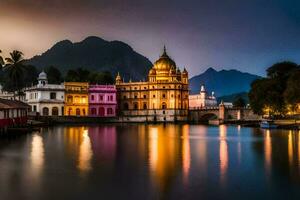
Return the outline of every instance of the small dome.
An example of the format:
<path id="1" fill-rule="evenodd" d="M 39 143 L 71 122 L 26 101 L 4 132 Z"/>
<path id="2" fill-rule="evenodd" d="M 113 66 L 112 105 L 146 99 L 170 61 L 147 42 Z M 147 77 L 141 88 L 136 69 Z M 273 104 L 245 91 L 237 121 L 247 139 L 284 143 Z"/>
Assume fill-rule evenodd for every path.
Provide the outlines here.
<path id="1" fill-rule="evenodd" d="M 47 79 L 47 74 L 43 71 L 39 74 L 38 79 L 43 80 Z"/>
<path id="2" fill-rule="evenodd" d="M 186 69 L 185 67 L 182 73 L 184 74 L 188 74 L 187 70 Z"/>
<path id="3" fill-rule="evenodd" d="M 149 75 L 156 75 L 156 71 L 153 67 L 151 70 L 150 68 Z"/>

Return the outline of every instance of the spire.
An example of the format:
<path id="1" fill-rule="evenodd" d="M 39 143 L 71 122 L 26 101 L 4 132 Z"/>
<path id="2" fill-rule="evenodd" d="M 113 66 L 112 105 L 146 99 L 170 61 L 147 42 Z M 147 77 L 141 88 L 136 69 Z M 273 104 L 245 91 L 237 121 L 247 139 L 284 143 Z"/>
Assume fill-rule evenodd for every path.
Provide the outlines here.
<path id="1" fill-rule="evenodd" d="M 164 44 L 162 57 L 165 56 L 167 56 L 166 50 L 166 46 Z"/>

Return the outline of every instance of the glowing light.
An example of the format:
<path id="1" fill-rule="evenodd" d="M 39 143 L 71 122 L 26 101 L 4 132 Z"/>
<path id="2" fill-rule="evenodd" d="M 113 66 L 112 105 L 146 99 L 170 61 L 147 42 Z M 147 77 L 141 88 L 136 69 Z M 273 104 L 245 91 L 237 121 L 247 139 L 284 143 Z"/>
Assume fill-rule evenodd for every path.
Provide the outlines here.
<path id="1" fill-rule="evenodd" d="M 288 138 L 288 154 L 290 166 L 292 165 L 293 161 L 293 146 L 292 135 L 292 131 L 289 131 Z"/>
<path id="2" fill-rule="evenodd" d="M 264 140 L 264 144 L 265 160 L 265 167 L 268 173 L 269 171 L 270 173 L 271 168 L 272 156 L 272 145 L 271 141 L 270 130 L 266 130 L 265 138 Z"/>
<path id="3" fill-rule="evenodd" d="M 227 131 L 227 127 L 225 125 L 221 125 L 219 128 L 220 142 L 220 149 L 219 153 L 220 161 L 220 173 L 221 183 L 223 183 L 225 181 L 226 177 L 226 175 L 228 167 L 228 159 L 229 161 L 228 154 L 228 147 L 226 139 Z"/>
<path id="4" fill-rule="evenodd" d="M 158 160 L 158 129 L 155 127 L 151 127 L 149 133 L 149 159 L 150 169 L 154 171 L 156 169 Z"/>
<path id="5" fill-rule="evenodd" d="M 80 145 L 79 154 L 79 162 L 78 167 L 81 171 L 85 172 L 90 170 L 91 168 L 91 159 L 93 154 L 92 152 L 91 143 L 90 139 L 88 135 L 88 130 L 84 130 L 82 133 L 83 139 Z"/>
<path id="6" fill-rule="evenodd" d="M 37 174 L 43 168 L 44 162 L 44 149 L 43 138 L 39 135 L 34 133 L 31 145 L 31 163 L 33 171 Z"/>
<path id="7" fill-rule="evenodd" d="M 190 147 L 189 130 L 189 126 L 187 125 L 186 124 L 183 128 L 183 141 L 182 158 L 183 171 L 184 179 L 184 183 L 188 183 L 188 176 L 190 168 L 190 164 L 191 160 L 190 155 Z"/>

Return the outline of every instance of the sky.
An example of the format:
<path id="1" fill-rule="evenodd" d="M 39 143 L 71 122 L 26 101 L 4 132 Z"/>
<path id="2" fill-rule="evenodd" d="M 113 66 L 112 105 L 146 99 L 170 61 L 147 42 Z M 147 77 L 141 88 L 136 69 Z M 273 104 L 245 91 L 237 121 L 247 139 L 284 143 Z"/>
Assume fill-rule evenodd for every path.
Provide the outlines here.
<path id="1" fill-rule="evenodd" d="M 300 63 L 300 1 L 296 0 L 130 0 L 5 0 L 0 0 L 0 48 L 5 56 L 10 51 L 17 49 L 22 51 L 26 58 L 42 53 L 59 41 L 68 39 L 74 42 L 78 42 L 89 36 L 98 36 L 106 40 L 119 40 L 129 44 L 134 50 L 149 58 L 153 62 L 158 58 L 162 51 L 163 45 L 166 45 L 168 53 L 175 61 L 180 68 L 186 67 L 191 77 L 204 72 L 207 68 L 212 67 L 218 70 L 225 69 L 235 69 L 260 75 L 265 75 L 265 69 L 274 63 L 286 60 Z"/>

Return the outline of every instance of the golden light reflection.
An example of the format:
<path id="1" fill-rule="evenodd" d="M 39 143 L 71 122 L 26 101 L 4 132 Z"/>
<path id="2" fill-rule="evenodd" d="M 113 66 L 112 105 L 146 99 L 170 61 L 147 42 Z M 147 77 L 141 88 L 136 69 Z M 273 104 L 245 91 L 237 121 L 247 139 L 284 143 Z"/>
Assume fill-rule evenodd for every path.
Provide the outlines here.
<path id="1" fill-rule="evenodd" d="M 188 182 L 188 178 L 190 167 L 191 159 L 190 150 L 190 146 L 189 129 L 189 125 L 184 125 L 183 128 L 183 137 L 182 135 L 183 142 L 182 157 L 183 175 L 183 179 L 185 184 L 189 183 Z"/>
<path id="2" fill-rule="evenodd" d="M 32 139 L 31 148 L 31 155 L 30 153 L 31 159 L 31 168 L 35 175 L 39 175 L 40 172 L 44 165 L 44 148 L 43 139 L 40 135 L 36 134 L 34 134 Z"/>
<path id="3" fill-rule="evenodd" d="M 155 170 L 157 166 L 158 156 L 158 128 L 156 127 L 151 127 L 149 131 L 149 160 L 150 168 L 153 172 Z"/>
<path id="4" fill-rule="evenodd" d="M 292 166 L 293 160 L 293 145 L 292 136 L 292 132 L 290 129 L 288 136 L 288 155 L 290 166 Z"/>
<path id="5" fill-rule="evenodd" d="M 88 130 L 84 129 L 82 133 L 82 141 L 80 145 L 79 152 L 79 162 L 78 167 L 81 171 L 85 172 L 90 170 L 91 168 L 91 159 L 93 154 L 92 151 L 91 143 L 90 138 L 88 134 Z"/>
<path id="6" fill-rule="evenodd" d="M 266 132 L 264 141 L 264 145 L 265 159 L 265 167 L 267 172 L 270 172 L 271 171 L 272 157 L 272 144 L 271 139 L 270 130 L 266 130 Z"/>
<path id="7" fill-rule="evenodd" d="M 151 174 L 151 178 L 155 187 L 158 187 L 162 194 L 168 190 L 170 186 L 170 180 L 175 177 L 176 170 L 179 170 L 181 165 L 180 160 L 180 150 L 181 140 L 179 132 L 176 132 L 180 129 L 175 129 L 171 126 L 158 125 L 150 126 L 148 130 L 148 152 L 149 166 Z"/>
<path id="8" fill-rule="evenodd" d="M 227 127 L 224 125 L 220 125 L 219 127 L 220 145 L 219 158 L 220 156 L 220 179 L 222 184 L 226 179 L 226 177 L 228 166 L 228 162 L 229 158 L 228 153 L 228 146 L 226 138 L 227 134 Z"/>

